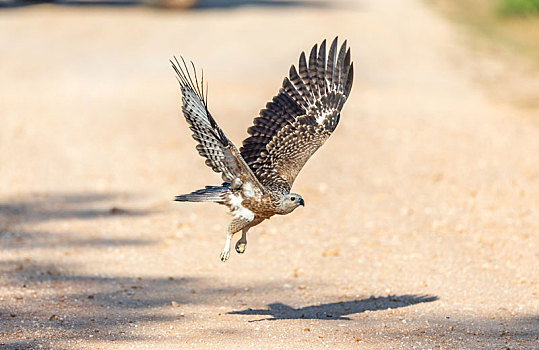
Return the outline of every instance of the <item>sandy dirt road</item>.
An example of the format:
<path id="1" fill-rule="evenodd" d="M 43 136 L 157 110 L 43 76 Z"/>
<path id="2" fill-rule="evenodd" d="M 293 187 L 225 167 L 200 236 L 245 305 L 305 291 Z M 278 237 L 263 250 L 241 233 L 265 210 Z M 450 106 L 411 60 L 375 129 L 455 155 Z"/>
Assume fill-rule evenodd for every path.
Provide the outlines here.
<path id="1" fill-rule="evenodd" d="M 162 11 L 137 7 L 32 6 L 0 10 L 0 349 L 113 349 L 239 348 L 274 349 L 310 348 L 531 349 L 539 347 L 539 128 L 524 113 L 491 98 L 470 76 L 482 57 L 471 56 L 452 27 L 419 1 L 367 0 L 346 5 L 294 2 L 233 1 L 229 7 L 213 1 L 205 8 L 189 12 Z M 173 196 L 219 182 L 219 177 L 204 166 L 180 114 L 179 89 L 167 59 L 182 53 L 202 67 L 209 82 L 209 108 L 230 138 L 239 146 L 252 119 L 277 90 L 290 65 L 297 62 L 300 51 L 334 35 L 349 39 L 356 70 L 354 87 L 335 134 L 304 168 L 293 188 L 306 199 L 306 205 L 287 217 L 277 217 L 251 230 L 245 255 L 234 253 L 226 265 L 218 261 L 228 217 L 221 206 L 173 203 Z"/>

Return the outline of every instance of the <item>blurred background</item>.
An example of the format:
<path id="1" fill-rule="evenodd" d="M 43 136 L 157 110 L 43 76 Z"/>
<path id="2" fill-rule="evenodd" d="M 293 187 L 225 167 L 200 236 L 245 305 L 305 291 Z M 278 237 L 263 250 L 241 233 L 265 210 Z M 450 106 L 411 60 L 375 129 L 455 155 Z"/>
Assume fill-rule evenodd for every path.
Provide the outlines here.
<path id="1" fill-rule="evenodd" d="M 260 0 L 34 1 L 0 0 L 0 348 L 175 348 L 187 345 L 204 348 L 321 348 L 429 348 L 535 348 L 539 334 L 539 249 L 539 94 L 539 6 L 537 0 L 334 0 Z M 221 182 L 198 155 L 181 111 L 180 90 L 168 60 L 180 55 L 197 64 L 209 85 L 209 110 L 232 141 L 239 147 L 253 118 L 278 91 L 291 65 L 315 44 L 337 36 L 351 47 L 355 70 L 354 85 L 337 130 L 300 173 L 293 190 L 303 195 L 307 206 L 285 217 L 276 217 L 251 230 L 245 255 L 234 254 L 225 265 L 218 260 L 229 218 L 220 206 L 173 203 L 174 196 Z"/>

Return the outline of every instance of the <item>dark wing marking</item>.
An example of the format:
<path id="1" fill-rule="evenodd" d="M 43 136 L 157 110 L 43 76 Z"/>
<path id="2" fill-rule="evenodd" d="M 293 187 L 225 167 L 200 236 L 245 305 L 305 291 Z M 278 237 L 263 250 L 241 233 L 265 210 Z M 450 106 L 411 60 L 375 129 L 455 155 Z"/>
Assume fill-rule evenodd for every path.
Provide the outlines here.
<path id="1" fill-rule="evenodd" d="M 334 130 L 339 122 L 340 112 L 350 93 L 353 79 L 353 65 L 350 60 L 350 53 L 345 40 L 337 53 L 337 38 L 334 39 L 326 57 L 326 40 L 323 41 L 318 50 L 318 45 L 314 45 L 307 60 L 304 52 L 300 55 L 298 69 L 293 65 L 278 94 L 266 106 L 254 120 L 253 124 L 248 130 L 250 137 L 244 140 L 240 150 L 242 156 L 263 185 L 274 190 L 288 192 L 300 170 L 316 150 L 324 143 Z"/>
<path id="2" fill-rule="evenodd" d="M 207 109 L 207 96 L 204 89 L 202 75 L 200 84 L 199 84 L 194 65 L 191 62 L 194 79 L 194 81 L 185 62 L 181 57 L 183 65 L 175 58 L 175 62 L 171 61 L 172 66 L 176 73 L 181 88 L 182 96 L 182 110 L 186 120 L 190 128 L 193 132 L 193 137 L 198 143 L 196 147 L 200 155 L 206 158 L 205 163 L 215 171 L 221 174 L 224 181 L 232 182 L 238 178 L 243 181 L 248 180 L 262 187 L 235 147 L 225 135 Z"/>

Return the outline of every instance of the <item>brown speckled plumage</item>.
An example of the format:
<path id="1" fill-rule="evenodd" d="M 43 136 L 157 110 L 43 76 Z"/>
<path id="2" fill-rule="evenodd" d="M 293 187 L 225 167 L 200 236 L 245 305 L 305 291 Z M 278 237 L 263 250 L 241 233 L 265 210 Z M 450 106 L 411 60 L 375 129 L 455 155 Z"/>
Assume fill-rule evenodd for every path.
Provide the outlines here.
<path id="1" fill-rule="evenodd" d="M 297 175 L 306 162 L 331 134 L 337 125 L 340 117 L 340 111 L 350 92 L 353 78 L 353 66 L 350 61 L 350 50 L 346 48 L 346 40 L 342 45 L 337 58 L 337 38 L 330 47 L 326 65 L 326 41 L 322 42 L 319 49 L 314 45 L 309 56 L 308 66 L 303 52 L 300 56 L 298 74 L 293 64 L 290 69 L 289 78 L 285 78 L 279 92 L 254 121 L 254 125 L 247 130 L 251 136 L 245 140 L 240 150 L 241 154 L 263 185 L 285 191 L 289 191 Z M 324 118 L 321 124 L 317 123 L 317 118 Z"/>
<path id="2" fill-rule="evenodd" d="M 234 217 L 227 229 L 227 242 L 221 258 L 224 262 L 229 256 L 230 240 L 233 234 L 242 230 L 242 237 L 236 245 L 236 251 L 243 253 L 246 243 L 246 233 L 249 228 L 276 214 L 288 214 L 304 202 L 300 196 L 290 192 L 294 180 L 307 161 L 335 130 L 340 118 L 340 112 L 351 90 L 353 78 L 353 65 L 345 41 L 338 50 L 336 37 L 326 54 L 326 41 L 313 47 L 307 60 L 303 51 L 300 56 L 298 70 L 292 65 L 289 72 L 289 77 L 285 78 L 278 94 L 264 108 L 248 130 L 249 135 L 239 150 L 228 139 L 208 111 L 203 81 L 199 82 L 193 65 L 192 74 L 183 60 L 181 65 L 177 59 L 172 64 L 178 76 L 182 94 L 182 110 L 196 141 L 199 154 L 206 158 L 206 164 L 221 175 L 225 183 L 221 186 L 208 186 L 204 189 L 176 197 L 177 201 L 208 201 L 226 205 Z"/>

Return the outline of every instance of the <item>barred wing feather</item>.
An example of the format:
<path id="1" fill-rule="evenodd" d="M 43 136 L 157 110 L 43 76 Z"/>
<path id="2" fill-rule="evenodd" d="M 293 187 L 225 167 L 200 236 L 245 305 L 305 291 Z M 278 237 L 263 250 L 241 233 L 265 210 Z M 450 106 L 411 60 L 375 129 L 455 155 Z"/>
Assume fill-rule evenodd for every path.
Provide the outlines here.
<path id="1" fill-rule="evenodd" d="M 192 137 L 198 142 L 196 148 L 201 156 L 206 158 L 205 163 L 216 172 L 221 173 L 222 179 L 227 182 L 234 182 L 235 179 L 239 179 L 243 182 L 248 181 L 253 182 L 260 190 L 262 188 L 255 176 L 242 158 L 238 150 L 225 135 L 207 109 L 207 96 L 204 91 L 203 80 L 199 84 L 194 65 L 192 70 L 195 79 L 193 79 L 185 62 L 182 57 L 183 66 L 175 57 L 175 62 L 171 61 L 173 69 L 175 70 L 181 88 L 182 96 L 182 110 L 186 120 L 193 133 Z"/>
<path id="2" fill-rule="evenodd" d="M 353 65 L 350 60 L 350 51 L 344 41 L 337 53 L 337 38 L 334 39 L 326 57 L 326 40 L 319 46 L 315 44 L 310 53 L 308 63 L 304 52 L 300 56 L 298 70 L 292 64 L 288 77 L 284 79 L 283 84 L 278 94 L 266 106 L 254 120 L 253 125 L 248 129 L 249 137 L 244 140 L 240 151 L 243 158 L 259 180 L 261 184 L 276 191 L 289 192 L 296 177 L 307 161 L 327 139 L 335 129 L 340 119 L 340 112 L 350 93 L 353 79 Z"/>

